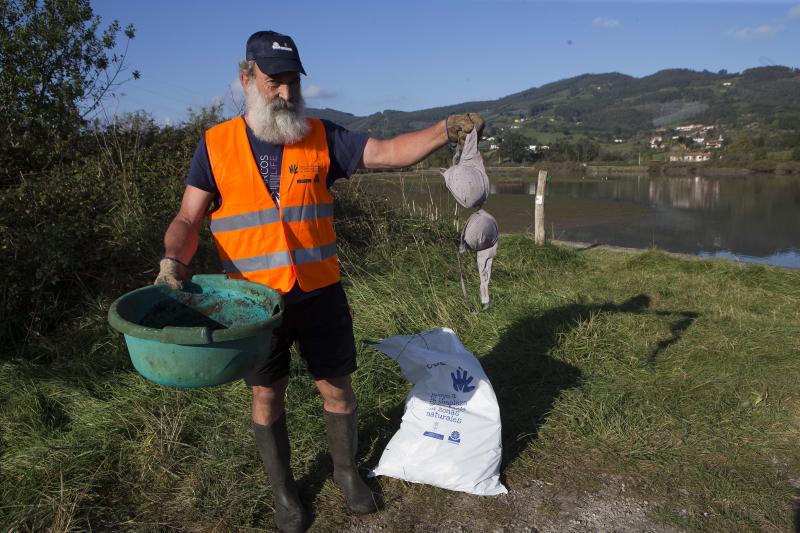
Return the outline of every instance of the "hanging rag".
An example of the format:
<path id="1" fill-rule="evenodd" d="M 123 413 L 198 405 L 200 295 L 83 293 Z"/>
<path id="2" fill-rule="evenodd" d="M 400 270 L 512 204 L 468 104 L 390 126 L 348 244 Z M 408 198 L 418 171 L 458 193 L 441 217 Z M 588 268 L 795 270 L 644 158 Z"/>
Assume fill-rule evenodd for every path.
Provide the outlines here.
<path id="1" fill-rule="evenodd" d="M 499 227 L 494 217 L 484 210 L 480 209 L 471 215 L 467 221 L 462 231 L 459 253 L 463 254 L 470 250 L 477 251 L 477 266 L 480 278 L 480 298 L 483 309 L 487 309 L 491 303 L 488 288 L 491 277 L 491 269 L 493 260 L 496 255 L 499 235 Z M 461 279 L 462 292 L 466 302 L 468 302 L 462 274 Z M 461 267 L 459 257 L 459 269 Z"/>
<path id="2" fill-rule="evenodd" d="M 466 137 L 459 159 L 458 151 L 453 157 L 453 166 L 440 172 L 444 177 L 446 186 L 459 204 L 465 208 L 471 208 L 480 207 L 486 200 L 490 192 L 490 184 L 481 155 L 478 149 L 478 132 L 474 129 Z"/>

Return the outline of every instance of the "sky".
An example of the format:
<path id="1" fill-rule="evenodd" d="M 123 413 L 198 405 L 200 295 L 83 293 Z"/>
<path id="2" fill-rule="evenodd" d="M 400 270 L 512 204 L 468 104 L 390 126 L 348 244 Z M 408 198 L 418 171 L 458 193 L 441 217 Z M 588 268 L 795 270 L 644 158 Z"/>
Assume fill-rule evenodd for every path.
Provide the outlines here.
<path id="1" fill-rule="evenodd" d="M 135 25 L 136 36 L 128 45 L 126 61 L 130 71 L 139 69 L 142 78 L 124 83 L 104 105 L 107 115 L 144 110 L 162 124 L 176 124 L 186 119 L 189 108 L 196 109 L 222 100 L 230 111 L 243 98 L 237 75 L 238 61 L 244 58 L 247 36 L 258 30 L 273 30 L 293 37 L 308 75 L 302 79 L 307 107 L 331 108 L 361 116 L 389 109 L 410 111 L 477 100 L 488 100 L 584 73 L 618 72 L 640 77 L 668 68 L 737 72 L 762 65 L 800 66 L 800 2 L 712 1 L 543 2 L 531 0 L 273 1 L 91 0 L 92 9 L 102 18 L 101 28 L 114 19 Z"/>

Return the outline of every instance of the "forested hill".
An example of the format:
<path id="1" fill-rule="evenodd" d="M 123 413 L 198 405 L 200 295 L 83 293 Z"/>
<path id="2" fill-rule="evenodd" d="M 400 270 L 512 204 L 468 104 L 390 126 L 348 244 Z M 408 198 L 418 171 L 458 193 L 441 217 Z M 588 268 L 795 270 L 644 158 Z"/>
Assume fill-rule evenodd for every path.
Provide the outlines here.
<path id="1" fill-rule="evenodd" d="M 495 100 L 469 102 L 411 112 L 389 110 L 363 117 L 328 109 L 309 109 L 310 114 L 331 120 L 354 130 L 368 132 L 375 137 L 385 137 L 429 125 L 451 113 L 478 111 L 495 127 L 520 118 L 532 121 L 531 126 L 541 129 L 568 127 L 572 132 L 596 135 L 627 135 L 690 121 L 717 124 L 734 130 L 753 125 L 800 131 L 800 70 L 781 66 L 771 66 L 750 69 L 737 73 L 669 69 L 639 78 L 618 73 L 586 74 L 533 88 Z"/>

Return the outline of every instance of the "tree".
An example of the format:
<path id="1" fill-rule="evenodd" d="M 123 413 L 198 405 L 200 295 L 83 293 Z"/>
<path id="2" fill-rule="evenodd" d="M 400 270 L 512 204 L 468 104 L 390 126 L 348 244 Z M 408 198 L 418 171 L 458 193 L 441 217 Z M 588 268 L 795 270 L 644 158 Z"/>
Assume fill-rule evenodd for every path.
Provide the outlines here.
<path id="1" fill-rule="evenodd" d="M 509 159 L 517 163 L 520 163 L 524 161 L 528 155 L 528 144 L 523 135 L 515 131 L 509 131 L 502 140 L 499 150 L 499 154 L 501 157 Z"/>
<path id="2" fill-rule="evenodd" d="M 116 19 L 100 33 L 100 17 L 94 16 L 88 0 L 0 0 L 0 92 L 0 182 L 10 183 L 26 172 L 39 171 L 64 158 L 70 152 L 67 148 L 75 138 L 88 115 L 97 108 L 113 89 L 129 79 L 139 79 L 139 72 L 134 70 L 126 80 L 121 75 L 127 70 L 124 59 L 128 44 L 135 36 L 132 24 L 123 29 Z M 114 52 L 121 31 L 127 40 L 122 53 Z"/>

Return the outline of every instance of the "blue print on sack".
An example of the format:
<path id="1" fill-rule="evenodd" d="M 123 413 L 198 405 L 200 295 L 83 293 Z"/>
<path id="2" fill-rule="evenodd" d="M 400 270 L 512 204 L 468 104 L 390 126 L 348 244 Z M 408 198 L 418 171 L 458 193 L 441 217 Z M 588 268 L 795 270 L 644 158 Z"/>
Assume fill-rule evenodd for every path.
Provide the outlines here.
<path id="1" fill-rule="evenodd" d="M 444 439 L 444 435 L 437 433 L 429 431 L 426 431 L 422 434 L 425 436 L 437 439 L 438 440 L 442 440 Z"/>
<path id="2" fill-rule="evenodd" d="M 458 431 L 453 431 L 449 437 L 448 436 L 448 441 L 456 444 L 460 443 L 460 435 Z"/>
<path id="3" fill-rule="evenodd" d="M 470 384 L 473 380 L 473 376 L 468 376 L 467 370 L 463 370 L 463 376 L 462 373 L 462 369 L 459 367 L 454 374 L 451 371 L 451 377 L 453 382 L 453 386 L 454 390 L 459 391 L 459 390 L 466 393 L 470 392 L 475 389 L 475 386 L 471 386 Z"/>

